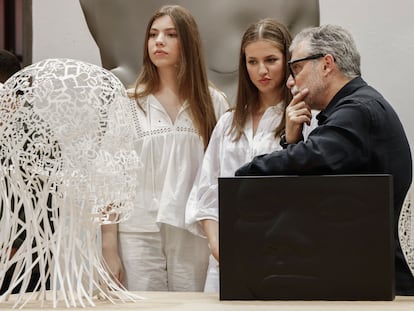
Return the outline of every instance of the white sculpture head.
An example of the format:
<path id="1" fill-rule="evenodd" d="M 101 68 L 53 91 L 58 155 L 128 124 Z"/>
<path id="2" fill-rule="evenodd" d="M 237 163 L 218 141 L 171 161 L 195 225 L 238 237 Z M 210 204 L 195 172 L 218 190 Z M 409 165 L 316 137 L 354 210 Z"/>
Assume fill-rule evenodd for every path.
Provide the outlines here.
<path id="1" fill-rule="evenodd" d="M 12 291 L 22 292 L 33 289 L 43 292 L 48 288 L 60 293 L 67 306 L 83 305 L 85 298 L 93 305 L 92 298 L 97 292 L 108 296 L 109 289 L 123 290 L 106 272 L 100 259 L 97 234 L 100 225 L 118 222 L 128 217 L 136 191 L 136 182 L 141 166 L 139 159 L 133 149 L 134 132 L 128 111 L 129 100 L 121 83 L 112 73 L 95 65 L 68 59 L 48 59 L 29 66 L 12 76 L 5 84 L 1 94 L 0 117 L 0 154 L 1 164 L 0 177 L 2 202 L 0 224 L 2 229 L 0 235 L 1 258 L 0 285 L 6 277 L 6 270 L 16 264 L 9 289 L 0 297 L 0 302 L 6 300 Z M 36 284 L 29 284 L 32 271 L 37 271 L 39 277 Z M 20 299 L 15 305 L 26 303 Z M 53 299 L 53 303 L 57 305 L 59 299 Z"/>

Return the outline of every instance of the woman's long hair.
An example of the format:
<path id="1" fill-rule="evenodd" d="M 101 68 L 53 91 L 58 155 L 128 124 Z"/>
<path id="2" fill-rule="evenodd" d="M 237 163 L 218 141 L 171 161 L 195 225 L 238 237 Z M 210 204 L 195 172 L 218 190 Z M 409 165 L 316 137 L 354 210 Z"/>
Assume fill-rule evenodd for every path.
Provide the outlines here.
<path id="1" fill-rule="evenodd" d="M 191 115 L 195 126 L 203 140 L 205 149 L 208 144 L 211 134 L 216 123 L 216 119 L 211 96 L 209 89 L 209 81 L 207 77 L 206 69 L 199 30 L 194 18 L 188 10 L 178 5 L 166 5 L 157 10 L 148 23 L 146 31 L 143 58 L 143 68 L 135 84 L 135 91 L 133 96 L 136 100 L 139 106 L 144 110 L 138 100 L 157 91 L 160 85 L 160 80 L 156 66 L 151 61 L 148 51 L 148 43 L 150 30 L 154 21 L 159 18 L 166 15 L 170 16 L 175 25 L 180 43 L 180 57 L 177 76 L 179 93 L 180 98 L 186 99 L 190 105 Z"/>
<path id="2" fill-rule="evenodd" d="M 287 62 L 290 58 L 289 46 L 290 46 L 292 39 L 287 27 L 273 19 L 265 18 L 249 26 L 243 35 L 240 49 L 239 66 L 239 73 L 238 86 L 234 116 L 230 132 L 236 132 L 235 140 L 238 141 L 243 134 L 246 121 L 249 115 L 259 108 L 259 92 L 257 88 L 252 82 L 249 77 L 246 64 L 246 57 L 245 50 L 247 45 L 260 40 L 265 40 L 274 44 L 283 54 L 285 64 L 284 71 L 284 77 L 283 81 L 287 81 L 289 74 L 288 66 Z M 292 95 L 287 87 L 283 85 L 283 99 L 285 108 L 292 98 Z M 275 130 L 275 137 L 279 136 L 283 131 L 285 127 L 285 114 Z"/>

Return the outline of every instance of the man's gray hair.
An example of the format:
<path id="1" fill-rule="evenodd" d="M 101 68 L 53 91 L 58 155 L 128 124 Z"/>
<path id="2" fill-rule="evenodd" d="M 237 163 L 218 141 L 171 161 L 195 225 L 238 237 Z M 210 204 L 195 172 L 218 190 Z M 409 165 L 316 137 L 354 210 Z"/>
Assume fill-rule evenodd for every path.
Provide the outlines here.
<path id="1" fill-rule="evenodd" d="M 323 25 L 318 27 L 307 28 L 298 33 L 293 40 L 290 49 L 291 53 L 299 44 L 303 43 L 308 50 L 309 55 L 320 54 L 330 54 L 335 58 L 335 62 L 340 71 L 349 78 L 354 78 L 361 75 L 360 62 L 360 55 L 356 47 L 355 43 L 351 34 L 341 26 L 333 25 Z"/>

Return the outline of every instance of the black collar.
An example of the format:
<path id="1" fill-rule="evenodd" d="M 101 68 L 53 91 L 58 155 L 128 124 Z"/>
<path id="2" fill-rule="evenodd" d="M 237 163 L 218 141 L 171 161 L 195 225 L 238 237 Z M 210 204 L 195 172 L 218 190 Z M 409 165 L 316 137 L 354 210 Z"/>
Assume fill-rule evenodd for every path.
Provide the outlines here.
<path id="1" fill-rule="evenodd" d="M 339 104 L 341 99 L 348 96 L 353 93 L 357 89 L 365 86 L 368 84 L 360 77 L 356 77 L 343 86 L 335 95 L 325 109 L 319 113 L 316 117 L 317 121 L 318 119 L 318 124 L 320 124 L 324 122 L 335 109 L 338 105 Z"/>

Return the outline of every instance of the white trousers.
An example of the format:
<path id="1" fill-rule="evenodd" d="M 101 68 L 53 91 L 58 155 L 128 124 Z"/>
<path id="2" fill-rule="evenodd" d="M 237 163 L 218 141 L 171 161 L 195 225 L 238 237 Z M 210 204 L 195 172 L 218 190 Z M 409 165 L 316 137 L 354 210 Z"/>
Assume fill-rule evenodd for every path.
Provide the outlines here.
<path id="1" fill-rule="evenodd" d="M 140 233 L 135 233 L 119 232 L 120 255 L 123 262 L 125 271 L 124 284 L 128 290 L 135 291 L 203 291 L 205 282 L 210 253 L 206 239 L 198 237 L 183 229 L 164 224 L 162 224 L 160 232 Z"/>

